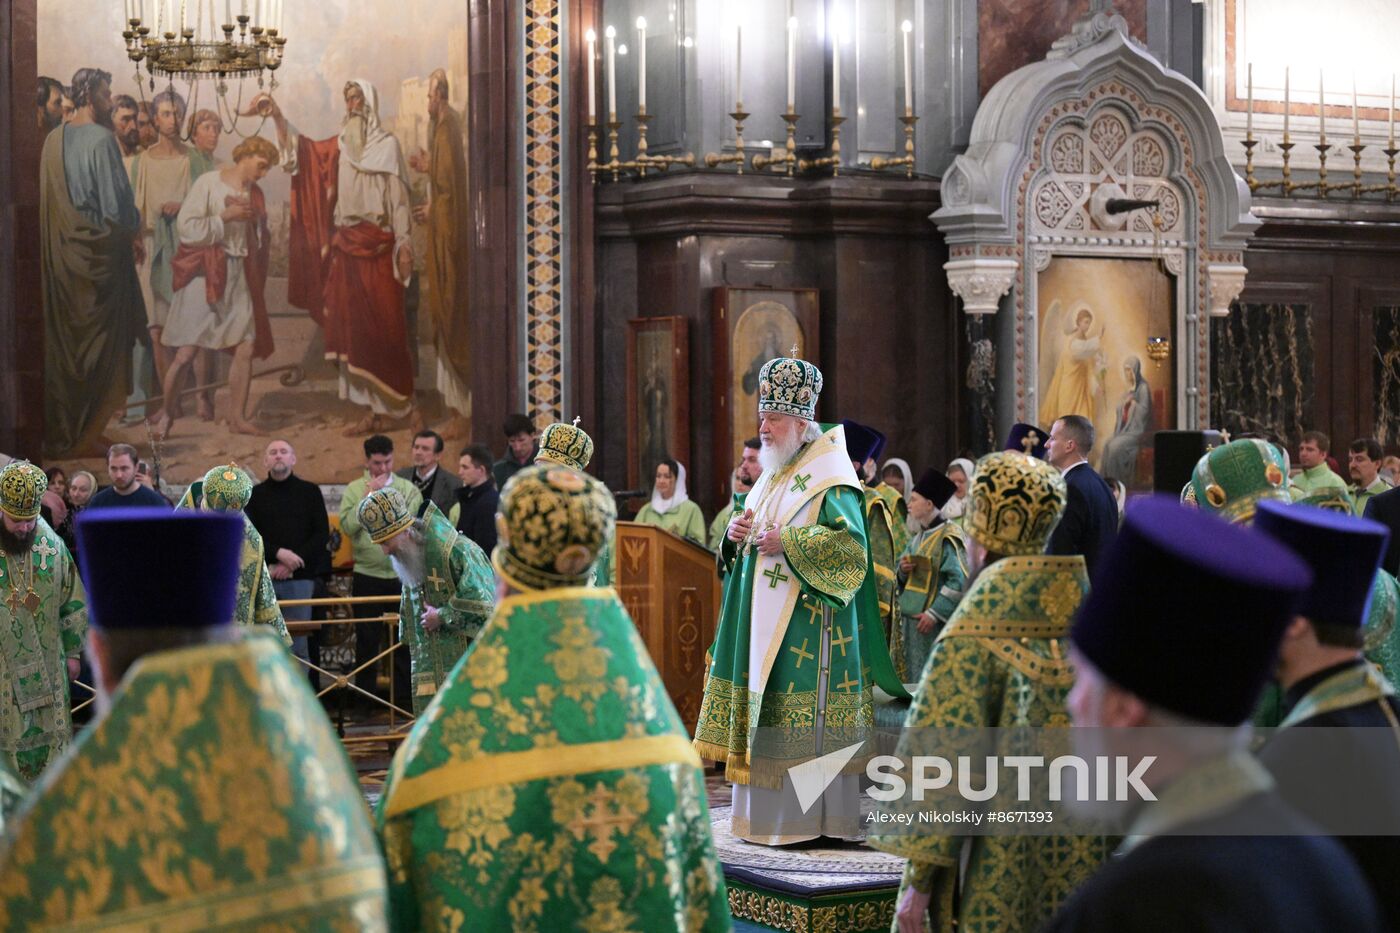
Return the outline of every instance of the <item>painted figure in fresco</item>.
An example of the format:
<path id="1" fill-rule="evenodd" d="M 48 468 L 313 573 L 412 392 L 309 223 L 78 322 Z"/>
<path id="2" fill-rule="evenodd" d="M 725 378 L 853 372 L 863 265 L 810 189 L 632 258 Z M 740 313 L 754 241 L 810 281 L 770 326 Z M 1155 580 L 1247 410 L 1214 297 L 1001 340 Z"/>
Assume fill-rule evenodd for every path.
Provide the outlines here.
<path id="1" fill-rule="evenodd" d="M 292 174 L 288 299 L 293 306 L 306 308 L 324 329 L 325 356 L 338 365 L 340 396 L 368 410 L 362 419 L 346 428 L 344 436 L 361 436 L 389 429 L 391 420 L 407 420 L 409 429 L 416 432 L 426 426 L 414 402 L 414 373 L 405 312 L 405 290 L 413 273 L 409 180 L 399 141 L 380 124 L 378 92 L 370 82 L 355 78 L 344 85 L 345 114 L 339 135 L 325 140 L 309 140 L 291 125 L 270 95 L 258 95 L 248 113 L 270 115 L 276 124 L 284 169 Z"/>
<path id="2" fill-rule="evenodd" d="M 659 361 L 653 356 L 648 367 L 648 375 L 641 389 L 641 400 L 643 419 L 640 441 L 641 451 L 641 464 L 648 469 L 654 469 L 654 465 L 664 460 L 669 454 L 669 435 L 666 416 L 669 401 Z"/>
<path id="3" fill-rule="evenodd" d="M 1151 388 L 1142 375 L 1140 358 L 1130 355 L 1124 360 L 1123 375 L 1128 388 L 1119 404 L 1114 434 L 1108 441 L 1104 449 L 1101 472 L 1107 478 L 1132 484 L 1136 475 L 1138 454 L 1153 423 Z"/>
<path id="4" fill-rule="evenodd" d="M 44 143 L 40 175 L 40 258 L 45 328 L 44 368 L 46 448 L 51 454 L 104 452 L 108 444 L 98 435 L 130 390 L 133 347 L 146 323 L 141 287 L 136 270 L 145 248 L 139 238 L 140 219 L 117 141 L 108 126 L 112 111 L 111 75 L 98 69 L 81 68 L 72 80 L 78 109 L 73 119 L 51 132 Z"/>
<path id="5" fill-rule="evenodd" d="M 234 149 L 234 162 L 202 175 L 195 183 L 178 216 L 179 249 L 175 257 L 172 284 L 175 292 L 161 341 L 175 353 L 164 378 L 165 406 L 152 422 L 157 435 L 166 436 L 179 410 L 172 404 L 183 373 L 202 350 L 225 350 L 233 354 L 230 376 L 230 404 L 225 421 L 236 434 L 257 434 L 259 429 L 245 418 L 253 360 L 271 355 L 273 342 L 265 298 L 269 248 L 265 199 L 257 183 L 278 159 L 276 147 L 262 137 L 251 137 Z"/>
<path id="6" fill-rule="evenodd" d="M 427 225 L 427 251 L 425 271 L 429 309 L 433 323 L 437 362 L 436 385 L 453 417 L 440 433 L 447 437 L 470 437 L 471 398 L 469 384 L 471 338 L 468 305 L 467 254 L 470 247 L 467 214 L 467 169 L 462 127 L 449 102 L 450 91 L 446 72 L 440 68 L 430 74 L 428 96 L 430 152 L 416 152 L 409 161 L 412 168 L 429 176 L 429 201 L 414 208 L 414 219 Z"/>
<path id="7" fill-rule="evenodd" d="M 180 242 L 176 224 L 181 206 L 192 185 L 192 149 L 181 142 L 180 133 L 186 114 L 186 105 L 182 96 L 172 87 L 155 96 L 152 101 L 154 124 L 158 138 L 154 145 L 135 156 L 130 162 L 130 178 L 141 220 L 145 259 L 140 271 L 157 378 L 163 384 L 174 352 L 161 340 L 173 295 L 172 266 Z M 199 415 L 207 421 L 213 418 L 213 410 L 201 401 Z M 178 400 L 172 399 L 166 403 L 167 410 L 179 411 Z"/>
<path id="8" fill-rule="evenodd" d="M 1049 424 L 1066 414 L 1079 414 L 1093 422 L 1096 416 L 1097 399 L 1102 393 L 1102 372 L 1104 368 L 1102 345 L 1106 325 L 1101 325 L 1097 334 L 1091 334 L 1095 316 L 1086 303 L 1076 307 L 1064 332 L 1067 339 L 1040 407 L 1040 423 Z"/>

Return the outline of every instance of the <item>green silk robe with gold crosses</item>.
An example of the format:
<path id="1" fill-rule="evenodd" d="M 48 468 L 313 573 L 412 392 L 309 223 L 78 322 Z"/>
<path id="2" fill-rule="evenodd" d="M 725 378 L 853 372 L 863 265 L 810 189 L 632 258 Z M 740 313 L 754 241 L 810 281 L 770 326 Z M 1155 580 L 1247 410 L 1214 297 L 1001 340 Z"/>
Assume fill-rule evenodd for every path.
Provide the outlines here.
<path id="1" fill-rule="evenodd" d="M 889 484 L 882 482 L 872 489 L 885 501 L 891 517 L 891 530 L 895 540 L 895 555 L 901 554 L 907 547 L 909 540 L 912 536 L 907 523 L 908 515 L 906 499 Z"/>
<path id="2" fill-rule="evenodd" d="M 412 702 L 414 715 L 421 715 L 460 658 L 464 655 L 490 616 L 494 603 L 494 574 L 488 559 L 479 546 L 453 528 L 435 504 L 429 503 L 424 516 L 424 579 L 420 585 L 403 587 L 400 605 L 400 638 L 410 650 L 412 662 Z M 438 609 L 441 627 L 434 631 L 427 630 L 421 622 L 424 611 L 430 606 Z"/>
<path id="3" fill-rule="evenodd" d="M 394 759 L 376 817 L 391 871 L 393 928 L 406 931 L 729 930 L 731 925 L 722 873 L 715 858 L 701 765 L 640 637 L 612 589 L 580 586 L 506 597 L 462 662 L 455 668 Z"/>
<path id="4" fill-rule="evenodd" d="M 752 597 L 755 587 L 773 587 L 783 581 L 780 570 L 754 548 L 741 555 L 734 542 L 726 540 L 718 558 L 727 571 L 721 611 L 695 734 L 695 747 L 703 757 L 724 763 L 727 781 L 781 790 L 787 769 L 820 753 L 868 739 L 874 730 L 873 683 L 895 696 L 907 696 L 890 665 L 888 649 L 876 617 L 877 594 L 865 532 L 863 495 L 855 486 L 838 486 L 821 493 L 820 507 L 813 525 L 783 530 L 784 548 L 800 589 L 781 643 L 774 647 L 771 672 L 761 693 L 749 690 Z M 816 736 L 821 678 L 826 682 L 823 735 Z M 767 740 L 761 750 L 752 746 L 753 729 L 764 728 Z M 829 669 L 819 669 L 820 645 L 829 642 Z M 847 767 L 852 773 L 863 768 L 869 754 L 860 754 Z M 751 491 L 746 504 L 758 501 Z"/>
<path id="5" fill-rule="evenodd" d="M 73 738 L 67 659 L 81 656 L 87 625 L 86 596 L 70 552 L 52 529 L 41 517 L 36 524 L 34 543 L 24 556 L 0 553 L 0 748 L 11 771 L 27 782 L 33 782 Z"/>
<path id="6" fill-rule="evenodd" d="M 178 931 L 209 929 L 321 931 L 382 930 L 387 925 L 386 872 L 355 775 L 325 714 L 285 649 L 263 636 L 233 642 L 158 653 L 142 658 L 126 673 L 109 709 L 82 732 L 70 751 L 35 790 L 0 850 L 0 930 L 36 929 Z"/>
<path id="7" fill-rule="evenodd" d="M 931 734 L 920 730 L 1070 726 L 1065 702 L 1075 676 L 1065 654 L 1072 616 L 1088 590 L 1088 576 L 1081 556 L 1019 556 L 1000 559 L 977 575 L 931 652 L 896 752 L 900 758 L 944 752 L 921 747 Z M 1030 933 L 1046 923 L 1066 897 L 1097 869 L 1112 849 L 1103 837 L 1043 836 L 982 836 L 973 838 L 960 889 L 956 887 L 965 839 L 955 835 L 871 835 L 871 846 L 910 859 L 901 888 L 910 884 L 931 894 L 936 929 L 964 933 Z"/>
<path id="8" fill-rule="evenodd" d="M 903 549 L 894 530 L 897 522 L 887 501 L 875 490 L 867 487 L 863 489 L 866 530 L 883 633 L 888 645 L 899 615 L 897 603 L 898 588 L 897 575 L 898 558 Z"/>

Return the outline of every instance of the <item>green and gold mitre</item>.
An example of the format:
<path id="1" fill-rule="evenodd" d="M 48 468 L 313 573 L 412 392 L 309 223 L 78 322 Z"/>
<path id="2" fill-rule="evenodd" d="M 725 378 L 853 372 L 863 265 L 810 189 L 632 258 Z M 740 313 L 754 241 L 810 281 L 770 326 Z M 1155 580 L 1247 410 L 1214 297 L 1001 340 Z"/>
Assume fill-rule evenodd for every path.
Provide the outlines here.
<path id="1" fill-rule="evenodd" d="M 194 930 L 198 929 L 383 930 L 388 925 L 385 869 L 355 775 L 325 713 L 283 647 L 261 637 L 244 641 L 164 652 L 141 658 L 124 677 L 110 709 L 80 734 L 64 758 L 46 773 L 0 857 L 0 930 L 71 929 Z"/>
<path id="2" fill-rule="evenodd" d="M 770 412 L 788 415 L 815 421 L 816 404 L 823 387 L 823 376 L 819 369 L 813 364 L 801 359 L 779 357 L 766 362 L 760 370 L 758 413 Z"/>
<path id="3" fill-rule="evenodd" d="M 371 492 L 362 500 L 357 509 L 357 515 L 360 523 L 374 544 L 381 544 L 412 525 L 414 516 L 401 492 L 391 485 Z"/>
<path id="4" fill-rule="evenodd" d="M 1198 507 L 1235 523 L 1247 523 L 1252 521 L 1258 502 L 1264 499 L 1273 499 L 1286 503 L 1291 503 L 1286 462 L 1278 448 L 1264 440 L 1256 438 L 1246 438 L 1232 441 L 1209 451 L 1199 459 L 1193 473 L 1192 483 Z"/>
<path id="5" fill-rule="evenodd" d="M 984 456 L 977 463 L 967 496 L 963 531 L 990 551 L 1003 556 L 1042 554 L 1051 533 L 1061 518 L 1067 501 L 1067 487 L 1060 471 L 1045 461 L 1017 451 L 999 451 Z"/>
<path id="6" fill-rule="evenodd" d="M 631 619 L 611 588 L 567 587 L 506 597 L 481 634 L 444 682 L 394 758 L 376 816 L 388 863 L 395 930 L 662 930 L 723 931 L 731 928 L 723 875 L 715 856 L 700 760 Z"/>
<path id="7" fill-rule="evenodd" d="M 535 461 L 537 464 L 543 461 L 562 465 L 581 472 L 585 472 L 591 461 L 594 450 L 594 444 L 590 436 L 578 426 L 577 417 L 572 424 L 562 423 L 553 423 L 546 427 L 540 437 L 539 446 Z"/>
<path id="8" fill-rule="evenodd" d="M 610 493 L 601 482 L 579 471 L 547 464 L 527 467 L 513 475 L 501 493 L 498 517 L 498 541 L 491 558 L 497 572 L 518 590 L 529 591 L 588 584 L 595 563 L 612 538 L 617 509 Z"/>
<path id="9" fill-rule="evenodd" d="M 1400 633 L 1397 629 L 1397 615 L 1400 611 L 1400 586 L 1394 576 L 1383 570 L 1378 570 L 1372 586 L 1366 622 L 1363 629 L 1365 657 L 1380 667 L 1390 683 L 1395 684 L 1400 676 Z"/>
<path id="10" fill-rule="evenodd" d="M 250 475 L 235 463 L 231 462 L 225 466 L 214 467 L 205 474 L 202 481 L 202 494 L 205 508 L 216 511 L 242 511 L 250 500 L 254 484 Z"/>
<path id="11" fill-rule="evenodd" d="M 1354 513 L 1354 501 L 1349 493 L 1345 488 L 1337 486 L 1327 486 L 1315 490 L 1296 500 L 1296 504 L 1312 506 L 1350 515 Z"/>
<path id="12" fill-rule="evenodd" d="M 0 510 L 16 521 L 27 522 L 39 517 L 41 509 L 41 500 L 48 487 L 48 481 L 44 471 L 28 461 L 18 460 L 10 463 L 0 470 Z"/>

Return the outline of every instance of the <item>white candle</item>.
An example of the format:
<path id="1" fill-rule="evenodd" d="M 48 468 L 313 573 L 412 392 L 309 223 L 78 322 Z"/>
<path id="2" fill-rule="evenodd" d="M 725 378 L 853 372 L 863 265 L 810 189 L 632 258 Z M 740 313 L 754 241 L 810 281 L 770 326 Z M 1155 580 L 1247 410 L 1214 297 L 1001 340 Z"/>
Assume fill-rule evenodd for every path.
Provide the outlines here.
<path id="1" fill-rule="evenodd" d="M 647 24 L 644 17 L 639 16 L 636 21 L 636 27 L 638 34 L 638 104 L 640 113 L 646 113 L 646 34 Z"/>
<path id="2" fill-rule="evenodd" d="M 1395 112 L 1396 82 L 1395 75 L 1392 73 L 1392 84 L 1389 109 L 1389 143 L 1388 148 L 1395 149 Z"/>
<path id="3" fill-rule="evenodd" d="M 1325 124 L 1325 93 L 1323 83 L 1323 71 L 1319 68 L 1319 145 L 1326 145 Z"/>
<path id="4" fill-rule="evenodd" d="M 196 0 L 197 13 L 195 34 L 197 38 L 203 35 L 203 23 L 204 3 L 200 0 Z"/>
<path id="5" fill-rule="evenodd" d="M 615 65 L 615 41 L 616 31 L 613 26 L 608 26 L 605 31 L 606 47 L 606 57 L 609 111 L 610 122 L 616 122 L 616 88 Z"/>
<path id="6" fill-rule="evenodd" d="M 1252 139 L 1253 94 L 1252 66 L 1252 62 L 1247 65 L 1247 139 Z"/>
<path id="7" fill-rule="evenodd" d="M 180 34 L 183 34 L 185 29 L 187 20 L 186 17 L 186 4 L 185 0 L 180 0 Z"/>
<path id="8" fill-rule="evenodd" d="M 788 20 L 787 36 L 788 40 L 787 47 L 787 109 L 790 113 L 795 111 L 795 70 L 796 42 L 798 26 L 798 19 L 793 15 Z"/>
<path id="9" fill-rule="evenodd" d="M 596 121 L 596 98 L 595 77 L 594 73 L 596 57 L 596 32 L 590 28 L 586 33 L 587 53 L 586 61 L 587 83 L 588 114 L 590 123 Z"/>
<path id="10" fill-rule="evenodd" d="M 834 113 L 839 113 L 840 109 L 840 45 L 841 37 L 838 31 L 833 36 L 833 90 L 832 105 Z"/>
<path id="11" fill-rule="evenodd" d="M 742 102 L 742 25 L 736 22 L 735 45 L 735 93 L 736 103 Z"/>
<path id="12" fill-rule="evenodd" d="M 1285 142 L 1288 142 L 1290 105 L 1290 70 L 1286 65 L 1285 69 L 1284 114 L 1283 133 Z"/>
<path id="13" fill-rule="evenodd" d="M 913 114 L 913 86 L 912 82 L 911 43 L 912 24 L 909 20 L 904 20 L 900 28 L 903 34 L 904 76 L 905 98 L 905 112 L 907 116 Z"/>
<path id="14" fill-rule="evenodd" d="M 1358 102 L 1355 76 L 1353 73 L 1352 88 L 1353 130 L 1354 132 L 1354 145 L 1359 146 L 1360 144 Z"/>

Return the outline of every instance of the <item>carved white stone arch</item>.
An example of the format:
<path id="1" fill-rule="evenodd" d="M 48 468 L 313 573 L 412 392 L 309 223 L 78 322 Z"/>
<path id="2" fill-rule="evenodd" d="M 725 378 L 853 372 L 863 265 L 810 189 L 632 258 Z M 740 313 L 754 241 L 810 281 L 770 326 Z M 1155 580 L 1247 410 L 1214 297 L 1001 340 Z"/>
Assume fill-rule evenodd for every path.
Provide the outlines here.
<path id="1" fill-rule="evenodd" d="M 1225 156 L 1221 130 L 1207 99 L 1187 77 L 1165 68 L 1128 36 L 1126 20 L 1114 12 L 1096 12 L 1077 23 L 1071 34 L 1057 41 L 1045 60 L 1024 67 L 1002 79 L 988 94 L 974 120 L 970 145 L 944 175 L 942 207 L 931 216 L 950 244 L 949 282 L 969 313 L 1009 312 L 1013 320 L 998 328 L 1002 355 L 1010 357 L 1014 381 L 1002 380 L 1000 392 L 1014 392 L 1011 406 L 997 405 L 1005 415 L 1032 421 L 1037 407 L 1035 275 L 1056 255 L 1158 256 L 1177 279 L 1177 410 L 1180 427 L 1204 427 L 1208 417 L 1208 314 L 1224 314 L 1244 284 L 1242 250 L 1259 223 L 1250 211 L 1250 193 Z M 1161 228 L 1154 228 L 1150 212 L 1108 215 L 1103 207 L 1111 197 L 1160 200 Z"/>

